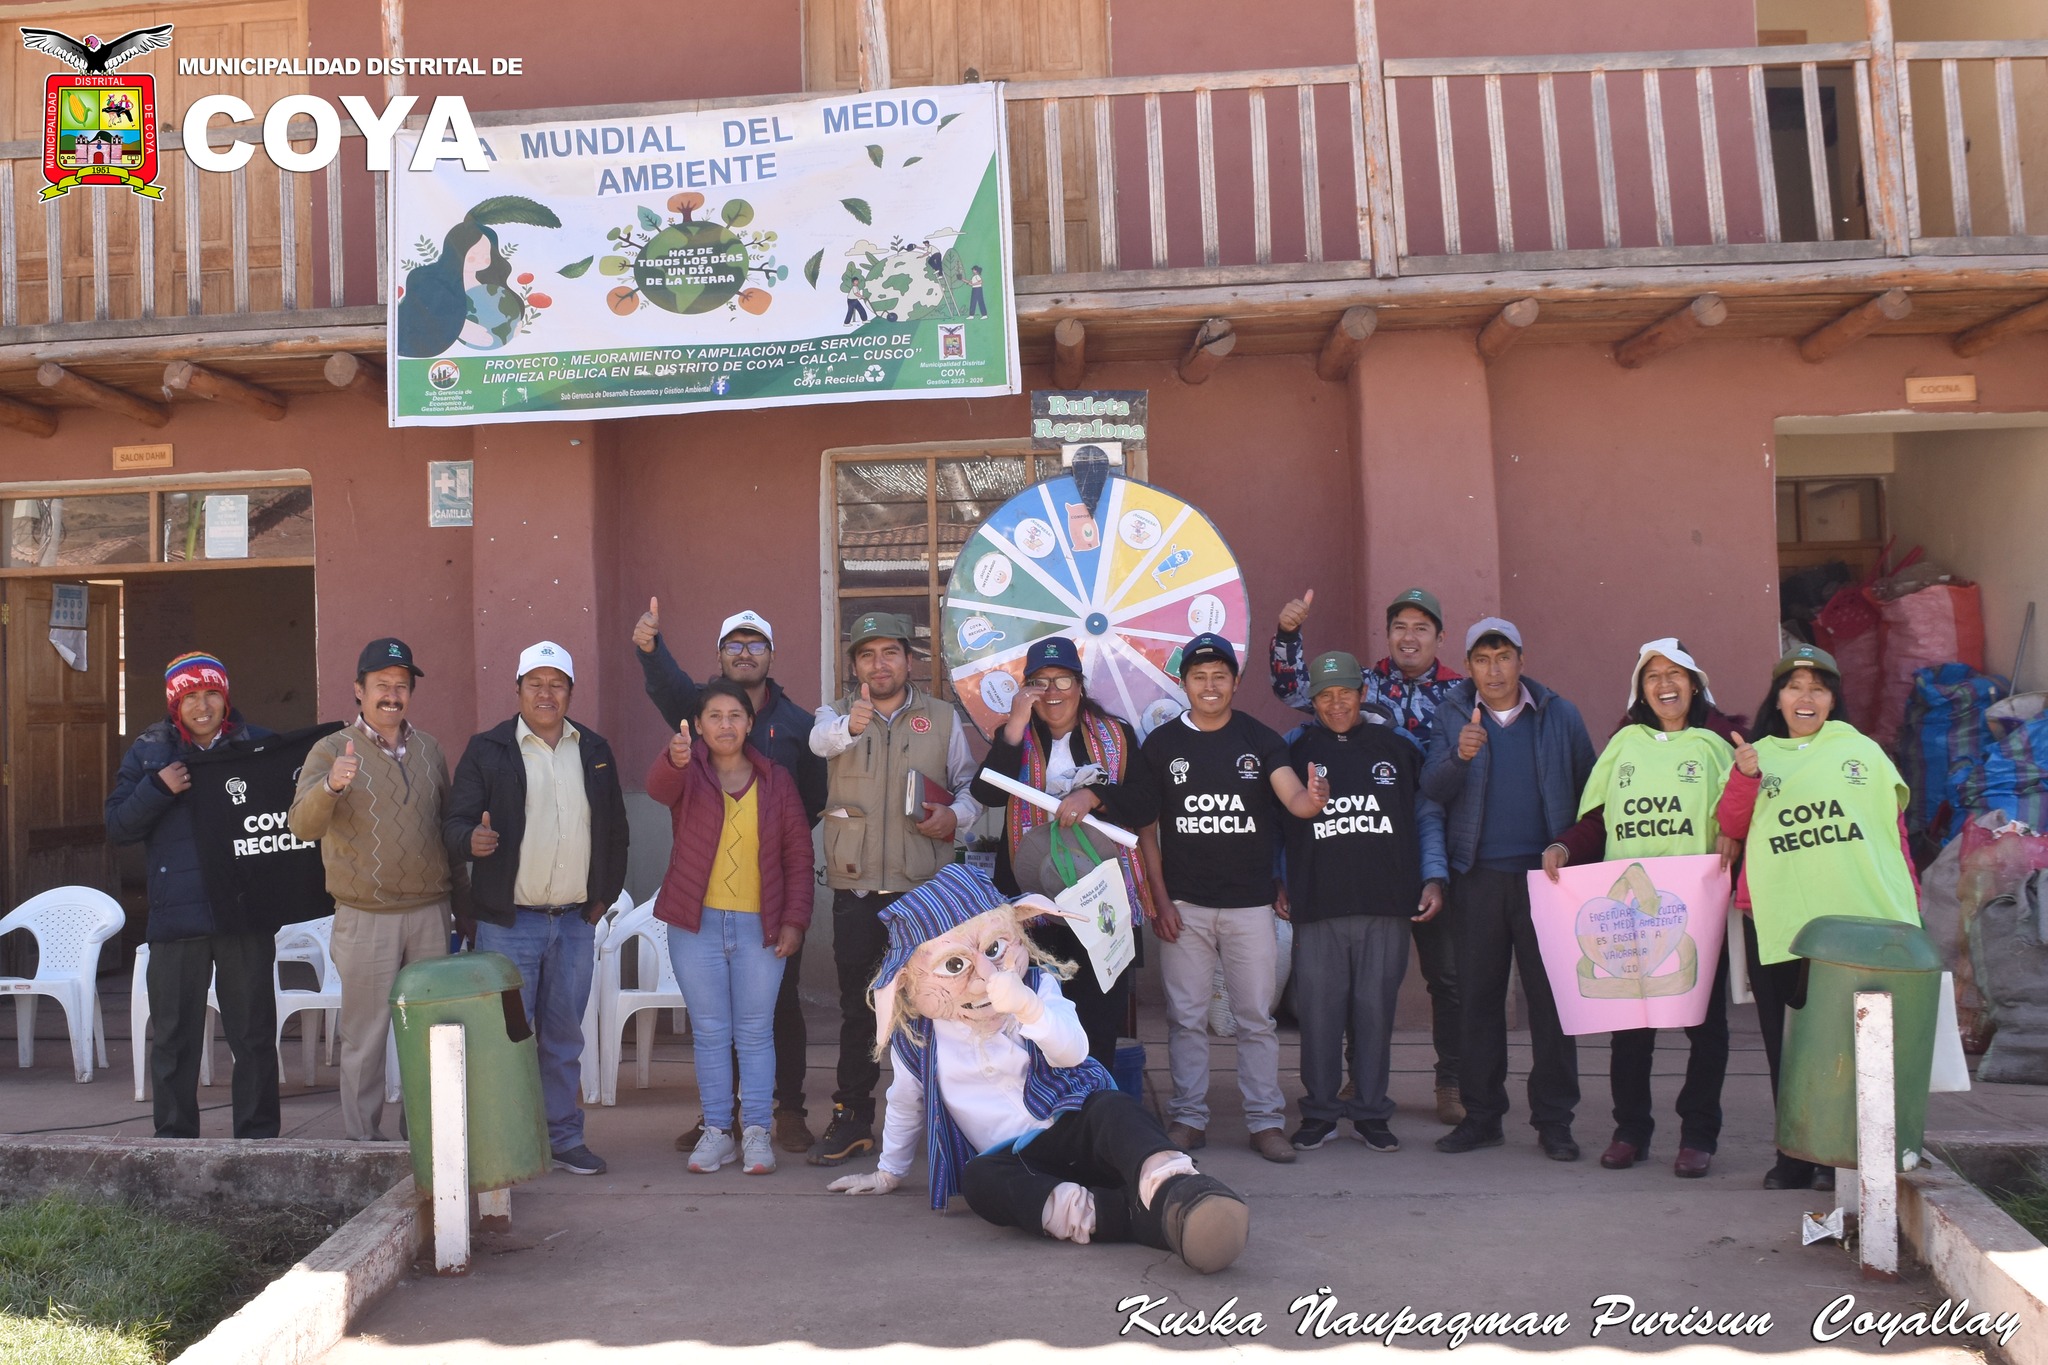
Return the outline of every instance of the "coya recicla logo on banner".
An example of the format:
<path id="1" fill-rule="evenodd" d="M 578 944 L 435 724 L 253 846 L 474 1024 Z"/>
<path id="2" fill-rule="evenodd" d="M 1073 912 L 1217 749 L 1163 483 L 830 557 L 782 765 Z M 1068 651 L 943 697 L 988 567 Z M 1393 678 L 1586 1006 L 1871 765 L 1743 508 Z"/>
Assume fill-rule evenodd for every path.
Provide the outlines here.
<path id="1" fill-rule="evenodd" d="M 139 55 L 170 46 L 172 23 L 134 30 L 107 42 L 90 33 L 81 41 L 54 29 L 21 27 L 25 47 L 57 58 L 75 68 L 78 75 L 55 73 L 47 76 L 44 104 L 43 200 L 53 199 L 77 187 L 126 187 L 143 196 L 161 198 L 162 189 L 153 183 L 159 171 L 154 78 L 148 74 L 114 75 L 113 71 Z"/>

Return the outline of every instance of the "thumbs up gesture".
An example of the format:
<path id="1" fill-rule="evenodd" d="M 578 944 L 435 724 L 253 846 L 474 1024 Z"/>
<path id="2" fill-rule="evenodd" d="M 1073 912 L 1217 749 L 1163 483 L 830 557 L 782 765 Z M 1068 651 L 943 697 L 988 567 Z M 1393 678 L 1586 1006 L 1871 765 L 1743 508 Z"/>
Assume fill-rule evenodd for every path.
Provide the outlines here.
<path id="1" fill-rule="evenodd" d="M 641 653 L 651 653 L 660 630 L 658 598 L 650 597 L 648 610 L 639 617 L 632 633 L 632 639 L 635 646 Z"/>
<path id="2" fill-rule="evenodd" d="M 1314 590 L 1309 588 L 1302 596 L 1290 600 L 1283 608 L 1279 617 L 1279 626 L 1282 632 L 1292 633 L 1300 630 L 1312 606 Z"/>
<path id="3" fill-rule="evenodd" d="M 667 751 L 667 757 L 670 765 L 679 770 L 686 768 L 690 760 L 692 741 L 687 720 L 679 725 L 677 734 L 671 737 Z"/>
<path id="4" fill-rule="evenodd" d="M 1478 755 L 1487 738 L 1482 718 L 1482 707 L 1475 705 L 1469 720 L 1460 731 L 1457 753 L 1460 759 L 1468 762 Z"/>
<path id="5" fill-rule="evenodd" d="M 334 760 L 327 779 L 330 790 L 338 794 L 344 791 L 352 784 L 359 772 L 361 760 L 356 756 L 353 740 L 345 741 L 344 753 Z"/>
<path id="6" fill-rule="evenodd" d="M 1761 777 L 1760 763 L 1756 749 L 1738 732 L 1731 732 L 1732 741 L 1735 749 L 1734 762 L 1736 769 L 1748 777 L 1757 778 Z"/>
<path id="7" fill-rule="evenodd" d="M 470 840 L 470 850 L 473 858 L 479 859 L 490 856 L 497 850 L 500 836 L 492 829 L 490 815 L 485 811 L 479 826 L 473 830 Z"/>
<path id="8" fill-rule="evenodd" d="M 1325 765 L 1311 762 L 1308 766 L 1306 789 L 1319 810 L 1327 803 L 1330 793 L 1330 786 Z"/>
<path id="9" fill-rule="evenodd" d="M 858 697 L 850 705 L 848 717 L 848 734 L 854 736 L 861 735 L 876 715 L 868 684 L 862 683 Z"/>

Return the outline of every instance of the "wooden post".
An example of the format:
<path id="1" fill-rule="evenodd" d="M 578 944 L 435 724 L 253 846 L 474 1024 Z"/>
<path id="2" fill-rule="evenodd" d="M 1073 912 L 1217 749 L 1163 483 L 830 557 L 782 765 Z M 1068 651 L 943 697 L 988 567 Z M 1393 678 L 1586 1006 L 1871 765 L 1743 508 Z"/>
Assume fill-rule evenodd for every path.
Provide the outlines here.
<path id="1" fill-rule="evenodd" d="M 1476 346 L 1481 357 L 1489 362 L 1497 358 L 1522 337 L 1538 318 L 1540 306 L 1535 298 L 1525 298 L 1508 303 L 1486 324 L 1477 337 Z"/>
<path id="2" fill-rule="evenodd" d="M 885 0 L 858 0 L 857 31 L 857 50 L 860 74 L 860 88 L 865 91 L 890 89 L 890 63 Z"/>
<path id="3" fill-rule="evenodd" d="M 43 386 L 83 404 L 122 414 L 150 427 L 161 428 L 167 424 L 170 416 L 169 406 L 151 402 L 86 377 L 53 362 L 44 362 L 37 370 L 38 382 Z"/>
<path id="4" fill-rule="evenodd" d="M 1893 998 L 1888 991 L 1857 991 L 1854 997 L 1857 1136 L 1858 1253 L 1865 1279 L 1898 1280 L 1897 1154 Z"/>
<path id="5" fill-rule="evenodd" d="M 429 1031 L 429 1081 L 433 1152 L 433 1184 L 432 1217 L 436 1274 L 466 1275 L 470 1264 L 469 1181 L 467 1150 L 466 1039 L 462 1024 L 434 1024 Z"/>
<path id="6" fill-rule="evenodd" d="M 1951 345 L 1955 353 L 1963 357 L 1972 357 L 2012 337 L 2048 328 L 2048 300 L 2043 300 L 1973 327 L 1957 335 Z"/>
<path id="7" fill-rule="evenodd" d="M 1706 293 L 1617 345 L 1614 352 L 1616 362 L 1626 368 L 1638 368 L 1649 360 L 1694 340 L 1707 329 L 1719 325 L 1726 317 L 1726 306 L 1717 294 Z"/>
<path id="8" fill-rule="evenodd" d="M 1347 309 L 1334 324 L 1323 345 L 1317 361 L 1317 373 L 1322 379 L 1333 382 L 1345 380 L 1377 327 L 1377 310 L 1370 305 L 1359 305 Z"/>
<path id="9" fill-rule="evenodd" d="M 1366 189 L 1371 220 L 1372 264 L 1376 277 L 1391 278 L 1398 274 L 1399 263 L 1394 224 L 1394 180 L 1388 133 L 1388 117 L 1376 18 L 1376 0 L 1354 0 L 1355 44 L 1364 93 Z"/>
<path id="10" fill-rule="evenodd" d="M 1907 230 L 1906 191 L 1901 139 L 1902 108 L 1890 0 L 1865 0 L 1866 18 L 1871 53 L 1870 74 L 1873 128 L 1867 129 L 1878 173 L 1870 204 L 1873 234 L 1888 255 L 1910 256 L 1913 247 Z"/>
<path id="11" fill-rule="evenodd" d="M 1081 385 L 1085 369 L 1085 352 L 1086 330 L 1083 322 L 1073 318 L 1063 318 L 1055 326 L 1053 336 L 1055 348 L 1053 366 L 1054 387 L 1061 389 L 1078 389 Z"/>
<path id="12" fill-rule="evenodd" d="M 54 410 L 6 398 L 0 398 L 0 425 L 37 437 L 46 438 L 54 434 L 57 428 L 57 419 Z"/>
<path id="13" fill-rule="evenodd" d="M 387 61 L 404 59 L 404 0 L 381 0 L 381 34 L 383 55 Z M 405 93 L 405 76 L 401 72 L 385 76 L 385 92 L 387 101 Z"/>
<path id="14" fill-rule="evenodd" d="M 1204 321 L 1178 365 L 1178 374 L 1184 383 L 1199 384 L 1205 382 L 1234 348 L 1236 338 L 1232 324 L 1227 319 L 1211 318 Z"/>
<path id="15" fill-rule="evenodd" d="M 337 388 L 352 392 L 372 400 L 381 406 L 386 400 L 384 371 L 375 363 L 348 351 L 330 355 L 322 368 L 327 381 Z"/>
<path id="16" fill-rule="evenodd" d="M 1910 295 L 1904 288 L 1893 288 L 1866 301 L 1812 332 L 1799 343 L 1801 357 L 1811 363 L 1820 363 L 1871 332 L 1885 321 L 1897 321 L 1910 314 L 1912 307 Z"/>
<path id="17" fill-rule="evenodd" d="M 223 402 L 255 413 L 270 421 L 279 421 L 287 414 L 287 400 L 278 394 L 230 375 L 181 360 L 170 362 L 166 367 L 162 384 L 165 389 L 186 392 L 213 401 Z"/>

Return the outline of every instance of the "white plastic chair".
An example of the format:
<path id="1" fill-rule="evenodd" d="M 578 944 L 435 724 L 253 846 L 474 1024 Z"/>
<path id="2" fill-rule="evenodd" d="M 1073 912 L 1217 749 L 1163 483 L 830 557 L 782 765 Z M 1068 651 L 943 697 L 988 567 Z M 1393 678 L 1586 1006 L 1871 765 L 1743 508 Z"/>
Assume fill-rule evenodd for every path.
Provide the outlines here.
<path id="1" fill-rule="evenodd" d="M 0 995 L 15 996 L 19 1067 L 26 1069 L 33 1064 L 37 996 L 56 998 L 65 1013 L 77 1082 L 91 1081 L 96 1048 L 99 1067 L 108 1067 L 106 1034 L 96 981 L 101 945 L 122 931 L 126 916 L 120 905 L 103 891 L 71 885 L 39 893 L 0 920 L 0 934 L 25 929 L 36 942 L 38 963 L 34 978 L 0 977 Z"/>
<path id="2" fill-rule="evenodd" d="M 130 1031 L 135 1087 L 135 1102 L 140 1103 L 147 1099 L 147 1054 L 146 1035 L 151 1014 L 146 980 L 150 954 L 150 946 L 144 942 L 136 948 L 131 982 Z M 206 999 L 205 1035 L 200 1057 L 200 1081 L 203 1086 L 211 1087 L 213 1083 L 211 1062 L 213 1022 L 219 1011 L 216 974 L 209 982 Z"/>
<path id="3" fill-rule="evenodd" d="M 286 989 L 282 984 L 282 972 L 273 968 L 280 1083 L 289 1081 L 281 1045 L 285 1025 L 293 1016 L 308 1011 L 317 1011 L 315 1017 L 301 1021 L 301 1054 L 308 1086 L 316 1084 L 320 1026 L 325 1023 L 331 1052 L 338 1030 L 342 984 L 331 958 L 332 916 L 285 926 L 276 934 L 276 959 L 279 964 L 289 961 L 303 962 L 314 971 L 318 984 L 312 989 Z"/>
<path id="4" fill-rule="evenodd" d="M 583 1047 L 580 1059 L 580 1079 L 583 1102 L 587 1105 L 599 1104 L 601 1094 L 602 1034 L 600 1028 L 601 1002 L 605 995 L 604 974 L 609 964 L 611 986 L 616 989 L 619 978 L 617 959 L 606 956 L 605 948 L 613 923 L 634 908 L 630 893 L 622 890 L 616 902 L 594 927 L 593 964 L 593 979 L 582 1020 Z"/>
<path id="5" fill-rule="evenodd" d="M 605 938 L 604 955 L 608 960 L 598 978 L 604 985 L 598 1020 L 603 1051 L 599 1058 L 602 1105 L 617 1104 L 618 1072 L 623 1060 L 625 1022 L 637 1018 L 635 1046 L 637 1088 L 651 1086 L 651 1059 L 655 1019 L 643 1012 L 667 1008 L 677 1011 L 676 1024 L 680 1033 L 687 1004 L 676 979 L 668 949 L 668 926 L 653 917 L 653 899 L 620 913 Z M 629 945 L 637 945 L 639 988 L 627 989 L 621 987 L 620 958 Z"/>

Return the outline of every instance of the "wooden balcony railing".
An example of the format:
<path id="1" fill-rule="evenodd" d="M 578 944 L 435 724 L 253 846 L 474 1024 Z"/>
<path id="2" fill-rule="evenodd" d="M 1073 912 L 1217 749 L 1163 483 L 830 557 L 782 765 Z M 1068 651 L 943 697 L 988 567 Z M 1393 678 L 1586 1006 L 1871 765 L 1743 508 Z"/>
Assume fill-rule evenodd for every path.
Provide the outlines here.
<path id="1" fill-rule="evenodd" d="M 2020 130 L 2048 121 L 2048 41 L 1895 43 L 1881 33 L 1867 42 L 1689 51 L 1496 58 L 1405 58 L 1351 65 L 1019 83 L 1008 86 L 1017 270 L 1027 291 L 1334 280 L 1481 271 L 1844 260 L 1879 256 L 2048 253 L 2048 168 L 2036 167 L 2030 202 Z M 386 175 L 364 171 L 357 128 L 344 121 L 342 154 L 322 172 L 283 172 L 260 153 L 228 176 L 201 175 L 172 128 L 159 138 L 169 203 L 94 190 L 39 202 L 39 141 L 0 142 L 0 343 L 379 320 L 386 295 Z M 530 120 L 636 116 L 764 103 L 762 98 L 478 114 L 479 128 Z M 213 145 L 261 140 L 259 127 L 215 125 Z"/>

